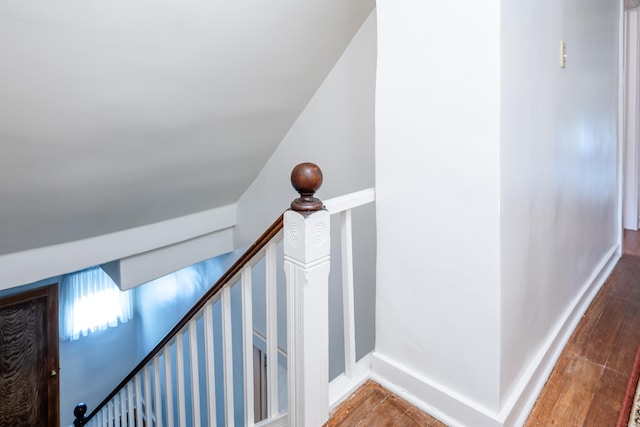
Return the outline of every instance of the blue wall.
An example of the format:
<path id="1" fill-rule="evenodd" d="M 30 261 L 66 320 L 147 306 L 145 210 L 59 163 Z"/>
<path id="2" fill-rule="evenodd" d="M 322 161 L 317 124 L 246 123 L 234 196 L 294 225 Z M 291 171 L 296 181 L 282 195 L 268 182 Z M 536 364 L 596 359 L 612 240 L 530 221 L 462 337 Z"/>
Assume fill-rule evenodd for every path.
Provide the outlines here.
<path id="1" fill-rule="evenodd" d="M 136 344 L 137 332 L 137 322 L 135 318 L 128 322 L 106 330 L 93 333 L 74 341 L 60 341 L 60 398 L 61 426 L 69 426 L 73 421 L 73 410 L 78 402 L 86 402 L 89 413 L 96 407 L 135 366 L 137 362 L 137 348 Z"/>
<path id="2" fill-rule="evenodd" d="M 226 270 L 228 253 L 199 263 L 142 285 L 134 289 L 135 295 L 135 314 L 138 319 L 138 360 L 144 358 L 179 321 L 195 303 L 215 282 Z"/>

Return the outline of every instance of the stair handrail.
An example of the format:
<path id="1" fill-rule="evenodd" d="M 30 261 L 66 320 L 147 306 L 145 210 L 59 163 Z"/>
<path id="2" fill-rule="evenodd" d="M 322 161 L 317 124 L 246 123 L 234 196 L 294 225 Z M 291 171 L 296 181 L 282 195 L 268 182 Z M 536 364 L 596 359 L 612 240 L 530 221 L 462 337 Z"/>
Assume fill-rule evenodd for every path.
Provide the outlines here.
<path id="1" fill-rule="evenodd" d="M 89 415 L 84 415 L 84 412 L 77 411 L 75 424 L 79 420 L 84 425 L 100 411 L 124 387 L 157 355 L 163 350 L 165 346 L 173 340 L 178 333 L 182 331 L 184 327 L 188 325 L 192 318 L 199 313 L 208 302 L 213 298 L 243 270 L 249 263 L 283 228 L 283 214 L 281 214 L 244 253 L 225 272 L 165 336 L 107 396 Z M 86 404 L 84 410 L 86 413 Z"/>
<path id="2" fill-rule="evenodd" d="M 144 371 L 146 396 L 150 393 L 149 366 L 153 362 L 155 370 L 164 350 L 165 370 L 168 347 L 175 341 L 177 346 L 181 346 L 183 333 L 188 330 L 191 335 L 190 342 L 195 340 L 195 320 L 200 314 L 212 320 L 212 305 L 221 294 L 223 316 L 223 335 L 225 335 L 225 307 L 230 317 L 230 288 L 241 282 L 243 298 L 243 336 L 251 332 L 251 304 L 246 305 L 245 300 L 251 301 L 251 269 L 265 256 L 267 260 L 267 288 L 275 290 L 275 275 L 270 275 L 268 265 L 275 265 L 275 248 L 278 243 L 283 243 L 287 296 L 287 370 L 289 395 L 287 412 L 278 411 L 277 382 L 271 385 L 267 394 L 270 402 L 267 417 L 255 425 L 323 425 L 328 421 L 329 407 L 328 358 L 318 361 L 316 354 L 328 354 L 328 276 L 330 265 L 330 215 L 340 214 L 342 254 L 343 297 L 345 351 L 345 373 L 331 383 L 336 383 L 333 394 L 339 397 L 359 383 L 367 360 L 356 361 L 355 348 L 351 219 L 351 209 L 375 201 L 375 188 L 370 188 L 341 196 L 322 202 L 313 196 L 322 182 L 322 172 L 314 163 L 301 163 L 291 173 L 291 183 L 300 196 L 291 203 L 291 208 L 279 216 L 267 229 L 204 294 L 166 335 L 87 417 L 85 403 L 78 404 L 74 411 L 74 426 L 85 426 L 98 414 L 104 417 L 121 416 L 121 423 L 127 415 L 129 424 L 143 421 L 141 412 L 136 416 L 131 397 L 136 386 L 137 405 L 146 405 L 141 396 L 140 381 Z M 253 417 L 253 402 L 248 384 L 253 383 L 250 370 L 244 373 L 250 378 L 244 383 L 245 403 L 245 420 Z M 269 302 L 273 294 L 267 296 L 267 334 L 274 337 L 274 311 L 269 316 Z M 270 361 L 277 361 L 277 344 L 270 339 L 267 343 L 267 353 Z M 212 352 L 213 330 L 205 328 L 205 340 L 211 336 L 206 352 Z M 277 362 L 271 362 L 268 368 L 271 378 L 277 378 Z M 182 426 L 187 421 L 183 405 L 178 417 Z M 225 414 L 229 411 L 233 412 L 233 400 L 227 401 L 225 396 Z M 250 354 L 250 341 L 243 340 L 243 354 Z M 154 418 L 151 409 L 147 407 L 145 416 Z M 225 388 L 230 374 L 228 369 L 224 374 Z M 193 402 L 194 413 L 199 406 L 198 399 Z M 251 361 L 244 358 L 243 366 L 251 366 Z M 181 389 L 184 394 L 184 373 L 182 373 Z M 298 340 L 303 336 L 316 337 L 309 340 Z M 209 416 L 215 417 L 215 410 L 208 409 Z M 305 403 L 309 401 L 315 402 L 312 409 Z M 174 411 L 169 404 L 166 416 Z M 156 402 L 160 392 L 156 385 Z M 216 399 L 213 391 L 209 399 Z M 214 377 L 208 377 L 208 386 Z M 125 398 L 129 405 L 125 409 Z"/>

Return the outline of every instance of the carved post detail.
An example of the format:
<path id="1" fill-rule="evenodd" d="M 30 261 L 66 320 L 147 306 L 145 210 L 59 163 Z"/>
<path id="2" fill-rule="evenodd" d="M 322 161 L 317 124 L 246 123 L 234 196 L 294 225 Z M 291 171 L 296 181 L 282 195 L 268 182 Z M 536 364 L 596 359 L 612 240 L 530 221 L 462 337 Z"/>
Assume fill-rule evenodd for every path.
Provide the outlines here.
<path id="1" fill-rule="evenodd" d="M 84 426 L 87 422 L 86 415 L 87 409 L 87 405 L 83 402 L 79 403 L 78 403 L 74 409 L 74 414 L 75 418 L 73 422 L 74 427 L 80 427 Z"/>
<path id="2" fill-rule="evenodd" d="M 328 282 L 330 254 L 330 215 L 323 207 L 323 202 L 312 196 L 322 183 L 322 174 L 319 168 L 311 163 L 303 163 L 294 168 L 291 176 L 292 184 L 301 196 L 291 204 L 291 209 L 284 213 L 284 263 L 287 291 L 288 351 L 288 372 L 289 426 L 322 426 L 327 422 L 329 413 L 328 362 Z"/>

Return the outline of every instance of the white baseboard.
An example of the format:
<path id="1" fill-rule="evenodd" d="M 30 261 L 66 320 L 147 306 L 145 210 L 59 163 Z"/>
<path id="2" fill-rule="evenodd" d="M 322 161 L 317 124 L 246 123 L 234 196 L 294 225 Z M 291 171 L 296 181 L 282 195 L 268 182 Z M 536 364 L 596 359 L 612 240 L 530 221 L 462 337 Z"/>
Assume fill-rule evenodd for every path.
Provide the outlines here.
<path id="1" fill-rule="evenodd" d="M 607 252 L 584 285 L 580 292 L 568 307 L 561 319 L 548 335 L 540 353 L 533 360 L 522 376 L 520 381 L 504 404 L 500 416 L 504 421 L 504 426 L 519 426 L 524 424 L 539 395 L 547 381 L 561 353 L 581 319 L 596 295 L 612 271 L 620 257 L 620 247 L 617 243 Z"/>
<path id="2" fill-rule="evenodd" d="M 554 327 L 550 331 L 546 340 L 538 354 L 524 371 L 519 382 L 504 401 L 501 410 L 497 413 L 447 388 L 376 352 L 372 353 L 372 379 L 426 412 L 452 427 L 491 427 L 520 426 L 524 424 L 538 396 L 545 384 L 563 349 L 581 318 L 598 291 L 613 269 L 620 256 L 619 245 L 615 246 L 609 250 L 574 300 L 569 305 Z"/>
<path id="3" fill-rule="evenodd" d="M 451 427 L 461 427 L 465 426 L 480 427 L 500 427 L 499 423 L 492 418 L 492 414 L 479 405 L 437 383 L 433 382 L 408 368 L 401 365 L 381 354 L 373 352 L 372 379 L 417 407 L 433 416 Z"/>
<path id="4" fill-rule="evenodd" d="M 329 383 L 329 405 L 331 410 L 334 410 L 341 402 L 345 400 L 363 384 L 366 380 L 370 378 L 371 372 L 371 362 L 372 352 L 363 357 L 356 363 L 353 377 L 348 377 L 343 373 Z"/>

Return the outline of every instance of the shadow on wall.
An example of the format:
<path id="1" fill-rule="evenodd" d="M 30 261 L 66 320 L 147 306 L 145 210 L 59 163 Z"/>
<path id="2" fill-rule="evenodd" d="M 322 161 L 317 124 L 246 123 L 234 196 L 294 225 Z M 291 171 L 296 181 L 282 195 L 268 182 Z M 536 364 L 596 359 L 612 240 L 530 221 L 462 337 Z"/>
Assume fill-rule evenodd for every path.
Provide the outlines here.
<path id="1" fill-rule="evenodd" d="M 211 258 L 149 282 L 136 288 L 135 305 L 135 312 L 138 319 L 138 337 L 137 354 L 138 361 L 145 357 L 170 330 L 204 294 L 212 285 L 240 255 L 242 251 L 235 251 L 230 253 Z"/>

